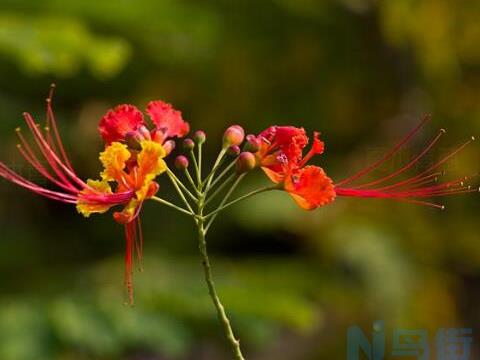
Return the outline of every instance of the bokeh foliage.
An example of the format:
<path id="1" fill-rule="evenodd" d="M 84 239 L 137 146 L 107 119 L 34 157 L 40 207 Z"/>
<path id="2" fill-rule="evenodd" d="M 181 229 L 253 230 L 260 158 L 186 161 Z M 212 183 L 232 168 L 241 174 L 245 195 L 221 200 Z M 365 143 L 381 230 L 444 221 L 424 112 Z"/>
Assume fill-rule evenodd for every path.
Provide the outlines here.
<path id="1" fill-rule="evenodd" d="M 60 1 L 0 0 L 0 158 L 32 179 L 42 181 L 15 156 L 13 129 L 21 123 L 21 112 L 27 110 L 42 118 L 49 82 L 58 84 L 55 106 L 67 146 L 80 173 L 94 178 L 99 169 L 96 152 L 102 147 L 95 127 L 102 114 L 115 103 L 132 102 L 144 107 L 149 99 L 162 98 L 175 104 L 194 127 L 207 130 L 210 157 L 217 150 L 223 129 L 234 121 L 254 133 L 271 124 L 292 124 L 322 131 L 328 149 L 320 163 L 334 179 L 340 179 L 371 162 L 414 125 L 425 111 L 434 113 L 434 120 L 422 137 L 426 140 L 439 126 L 448 128 L 446 140 L 434 153 L 439 157 L 460 141 L 480 131 L 480 35 L 478 2 L 457 2 L 449 0 L 333 0 L 201 1 L 148 0 Z M 474 327 L 480 322 L 478 307 L 480 256 L 478 228 L 479 196 L 464 196 L 445 201 L 448 207 L 445 213 L 403 204 L 339 199 L 334 205 L 309 213 L 301 212 L 284 193 L 264 194 L 226 213 L 209 238 L 219 289 L 251 359 L 345 359 L 347 327 L 357 323 L 369 331 L 374 320 L 384 319 L 388 328 L 401 327 L 426 328 L 432 336 L 439 327 L 457 326 Z M 145 272 L 136 274 L 136 307 L 123 307 L 122 268 L 123 245 L 122 230 L 108 215 L 85 220 L 69 207 L 45 201 L 0 180 L 0 359 L 222 359 L 228 357 L 202 279 L 192 225 L 171 211 L 147 204 L 144 219 L 146 246 Z M 478 172 L 479 150 L 474 146 L 447 167 L 448 172 L 466 174 Z M 419 140 L 404 156 L 394 160 L 397 166 L 423 144 Z M 253 186 L 266 182 L 262 176 L 252 177 Z M 380 175 L 394 168 L 380 168 Z M 162 183 L 165 194 L 172 190 Z"/>

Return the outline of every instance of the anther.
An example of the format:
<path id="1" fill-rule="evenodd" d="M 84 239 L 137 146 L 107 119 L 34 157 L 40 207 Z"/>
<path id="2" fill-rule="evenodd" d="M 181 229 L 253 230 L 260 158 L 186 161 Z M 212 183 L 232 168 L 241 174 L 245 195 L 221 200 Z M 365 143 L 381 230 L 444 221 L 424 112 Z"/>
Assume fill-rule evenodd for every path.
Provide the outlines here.
<path id="1" fill-rule="evenodd" d="M 14 130 L 18 133 L 21 132 L 21 128 L 19 127 L 18 127 Z"/>
<path id="2" fill-rule="evenodd" d="M 446 129 L 442 128 L 440 130 L 441 133 L 446 133 Z"/>
<path id="3" fill-rule="evenodd" d="M 471 138 L 472 141 L 475 141 L 476 139 L 475 135 L 474 137 L 473 135 Z"/>
<path id="4" fill-rule="evenodd" d="M 20 149 L 22 146 L 21 144 L 16 144 L 16 147 Z"/>
<path id="5" fill-rule="evenodd" d="M 440 209 L 442 210 L 442 211 L 446 209 L 445 205 L 441 205 Z"/>

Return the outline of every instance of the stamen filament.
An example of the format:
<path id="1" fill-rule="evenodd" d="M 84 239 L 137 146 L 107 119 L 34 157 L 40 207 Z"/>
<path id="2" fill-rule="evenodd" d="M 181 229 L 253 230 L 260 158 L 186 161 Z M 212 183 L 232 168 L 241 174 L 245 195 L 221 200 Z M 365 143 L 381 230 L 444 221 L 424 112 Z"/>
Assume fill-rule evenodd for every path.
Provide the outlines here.
<path id="1" fill-rule="evenodd" d="M 358 189 L 370 187 L 376 185 L 380 184 L 393 178 L 403 173 L 408 170 L 421 160 L 432 148 L 440 139 L 445 132 L 446 131 L 442 129 L 436 137 L 427 145 L 425 149 L 407 164 L 398 170 L 389 175 L 374 181 L 354 187 Z"/>
<path id="2" fill-rule="evenodd" d="M 425 115 L 422 121 L 395 146 L 382 158 L 376 162 L 366 168 L 347 178 L 337 183 L 337 186 L 343 186 L 354 181 L 363 177 L 379 167 L 398 153 L 400 149 L 412 139 L 425 124 L 431 120 L 431 115 Z"/>

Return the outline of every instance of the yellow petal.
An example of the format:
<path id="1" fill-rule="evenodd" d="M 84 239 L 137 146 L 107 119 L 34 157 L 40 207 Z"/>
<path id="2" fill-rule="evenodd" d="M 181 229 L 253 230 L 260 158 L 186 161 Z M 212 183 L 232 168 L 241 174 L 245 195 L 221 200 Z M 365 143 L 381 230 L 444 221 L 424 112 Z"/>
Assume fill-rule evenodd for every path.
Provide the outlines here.
<path id="1" fill-rule="evenodd" d="M 77 211 L 86 217 L 88 217 L 93 213 L 104 213 L 110 209 L 111 205 L 106 204 L 102 203 L 96 203 L 89 201 L 87 196 L 90 194 L 95 194 L 94 190 L 95 191 L 105 194 L 111 194 L 112 192 L 111 188 L 107 181 L 102 181 L 88 179 L 87 184 L 91 189 L 86 189 L 81 192 L 78 198 L 77 203 Z M 93 189 L 94 191 L 90 190 Z"/>
<path id="2" fill-rule="evenodd" d="M 101 174 L 103 180 L 110 181 L 117 180 L 122 177 L 124 169 L 126 165 L 126 161 L 132 156 L 128 149 L 127 145 L 117 142 L 113 142 L 101 153 L 99 158 L 103 165 L 104 166 L 104 170 Z"/>
<path id="3" fill-rule="evenodd" d="M 150 184 L 157 176 L 166 171 L 167 167 L 165 161 L 162 159 L 167 155 L 162 145 L 153 141 L 146 140 L 141 143 L 142 148 L 137 158 L 139 179 L 138 188 L 136 194 L 138 200 L 144 200 L 147 194 Z"/>

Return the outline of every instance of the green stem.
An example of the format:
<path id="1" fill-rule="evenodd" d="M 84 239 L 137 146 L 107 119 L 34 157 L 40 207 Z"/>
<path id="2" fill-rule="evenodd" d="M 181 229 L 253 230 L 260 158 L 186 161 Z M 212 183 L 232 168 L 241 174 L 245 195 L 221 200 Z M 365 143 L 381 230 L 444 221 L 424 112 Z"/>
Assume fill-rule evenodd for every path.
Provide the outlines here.
<path id="1" fill-rule="evenodd" d="M 201 142 L 198 146 L 198 166 L 197 181 L 199 185 L 199 186 L 200 191 L 203 185 L 202 182 L 202 145 Z"/>
<path id="2" fill-rule="evenodd" d="M 233 174 L 225 180 L 208 198 L 205 203 L 205 205 L 206 205 L 212 201 L 225 187 L 227 185 L 233 181 L 236 176 L 236 174 Z"/>
<path id="3" fill-rule="evenodd" d="M 212 170 L 205 179 L 206 186 L 205 189 L 209 189 L 211 185 L 211 183 L 216 172 L 220 166 L 225 155 L 227 150 L 226 148 L 222 148 L 218 155 L 216 160 L 212 168 Z"/>
<path id="4" fill-rule="evenodd" d="M 184 170 L 185 175 L 187 179 L 197 194 L 198 196 L 199 194 L 199 192 L 192 177 L 191 176 L 189 171 L 188 168 Z"/>
<path id="5" fill-rule="evenodd" d="M 206 190 L 207 192 L 217 184 L 235 165 L 237 161 L 237 158 L 235 158 L 217 177 Z"/>
<path id="6" fill-rule="evenodd" d="M 245 360 L 242 354 L 239 340 L 237 340 L 233 332 L 230 322 L 223 305 L 218 297 L 213 279 L 212 272 L 207 250 L 206 237 L 206 230 L 204 227 L 204 219 L 202 219 L 203 208 L 203 204 L 200 200 L 199 205 L 199 219 L 197 222 L 198 230 L 199 250 L 201 255 L 205 278 L 208 288 L 209 294 L 213 302 L 216 309 L 218 318 L 223 328 L 226 337 L 229 342 L 236 360 Z"/>
<path id="7" fill-rule="evenodd" d="M 201 182 L 200 176 L 200 172 L 199 167 L 195 154 L 193 150 L 190 150 L 190 157 L 193 163 L 196 176 L 197 180 L 197 187 L 200 188 L 200 180 Z"/>
<path id="8" fill-rule="evenodd" d="M 237 198 L 237 199 L 233 200 L 230 202 L 223 205 L 221 205 L 215 210 L 208 214 L 204 216 L 204 219 L 207 219 L 217 214 L 227 208 L 241 201 L 258 194 L 269 191 L 278 189 L 278 186 L 274 185 L 276 186 L 271 186 L 262 188 L 255 190 Z"/>
<path id="9" fill-rule="evenodd" d="M 154 196 L 150 199 L 174 209 L 186 215 L 193 216 L 194 214 L 168 201 L 158 197 Z"/>
<path id="10" fill-rule="evenodd" d="M 194 202 L 197 202 L 198 200 L 188 189 L 178 178 L 170 169 L 166 169 L 169 174 L 185 192 Z"/>
<path id="11" fill-rule="evenodd" d="M 218 208 L 222 208 L 228 200 L 240 182 L 246 175 L 247 174 L 241 174 L 236 180 L 225 196 L 222 200 Z M 214 213 L 208 222 L 206 226 L 205 230 L 207 233 L 209 229 L 218 215 L 218 213 Z"/>
<path id="12" fill-rule="evenodd" d="M 167 174 L 171 182 L 175 188 L 177 192 L 186 206 L 189 211 L 193 214 L 194 214 L 194 212 L 190 204 L 185 197 L 181 189 L 175 180 L 174 177 L 172 177 L 171 171 L 167 171 Z"/>

